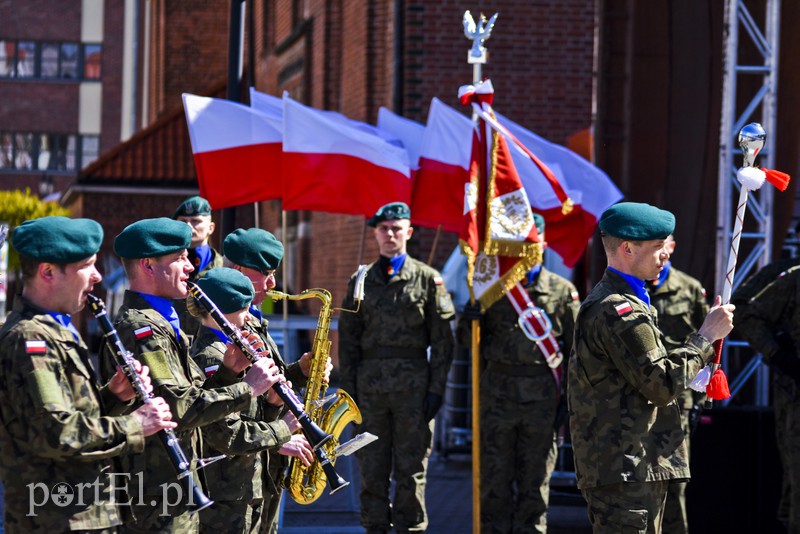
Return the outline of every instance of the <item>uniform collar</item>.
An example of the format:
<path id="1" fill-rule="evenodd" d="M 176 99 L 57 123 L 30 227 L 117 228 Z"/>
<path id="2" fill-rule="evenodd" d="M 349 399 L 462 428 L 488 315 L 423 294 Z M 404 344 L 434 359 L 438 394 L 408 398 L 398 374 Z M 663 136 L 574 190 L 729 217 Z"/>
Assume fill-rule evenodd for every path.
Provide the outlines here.
<path id="1" fill-rule="evenodd" d="M 137 294 L 150 304 L 151 307 L 156 311 L 167 321 L 168 321 L 175 331 L 176 338 L 180 338 L 180 320 L 171 300 L 161 297 L 145 293 L 135 292 Z"/>
<path id="2" fill-rule="evenodd" d="M 645 287 L 645 281 L 638 278 L 632 275 L 624 273 L 609 266 L 607 269 L 621 277 L 629 286 L 637 298 L 649 306 L 650 304 L 650 298 Z"/>

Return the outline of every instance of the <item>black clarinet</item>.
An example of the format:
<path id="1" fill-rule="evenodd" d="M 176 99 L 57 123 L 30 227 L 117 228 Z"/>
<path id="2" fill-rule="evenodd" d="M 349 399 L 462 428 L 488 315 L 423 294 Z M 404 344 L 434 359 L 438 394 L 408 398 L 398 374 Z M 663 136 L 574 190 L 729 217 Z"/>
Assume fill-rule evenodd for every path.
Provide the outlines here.
<path id="1" fill-rule="evenodd" d="M 117 332 L 107 314 L 104 303 L 101 299 L 91 294 L 87 294 L 87 298 L 91 312 L 97 320 L 109 348 L 114 355 L 116 361 L 133 387 L 138 399 L 145 403 L 150 402 L 153 397 L 152 393 L 147 391 L 141 377 L 136 371 L 134 365 L 135 359 L 131 353 L 125 349 Z M 191 503 L 195 506 L 191 512 L 196 512 L 212 505 L 213 501 L 208 498 L 196 484 L 190 469 L 191 465 L 181 447 L 177 436 L 172 429 L 164 429 L 156 433 L 165 448 L 179 480 L 186 478 L 192 497 Z"/>
<path id="2" fill-rule="evenodd" d="M 323 445 L 330 440 L 333 436 L 327 433 L 314 422 L 305 411 L 303 404 L 289 387 L 282 383 L 277 383 L 272 388 L 296 418 L 301 426 L 302 431 L 312 448 L 330 484 L 332 494 L 349 484 L 336 471 L 327 454 Z M 203 308 L 215 321 L 221 330 L 248 358 L 251 362 L 255 363 L 263 357 L 272 357 L 263 351 L 256 352 L 247 341 L 239 328 L 233 325 L 196 283 L 187 282 L 189 292 Z"/>

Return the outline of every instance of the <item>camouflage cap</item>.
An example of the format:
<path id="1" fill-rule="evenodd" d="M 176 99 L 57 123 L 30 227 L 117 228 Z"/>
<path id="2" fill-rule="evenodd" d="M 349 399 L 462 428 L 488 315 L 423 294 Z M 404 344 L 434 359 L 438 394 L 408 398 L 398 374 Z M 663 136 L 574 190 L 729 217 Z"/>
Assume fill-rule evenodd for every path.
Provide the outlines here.
<path id="1" fill-rule="evenodd" d="M 670 212 L 644 203 L 622 202 L 612 206 L 603 213 L 598 224 L 602 233 L 627 240 L 636 241 L 645 241 L 665 238 L 674 232 L 675 224 L 675 216 Z"/>
<path id="2" fill-rule="evenodd" d="M 167 218 L 157 218 L 140 220 L 126 227 L 114 240 L 114 252 L 122 258 L 145 258 L 158 257 L 177 252 L 188 248 L 191 242 L 192 230 L 186 223 Z"/>
<path id="3" fill-rule="evenodd" d="M 26 221 L 14 230 L 11 243 L 20 255 L 37 261 L 60 264 L 66 264 L 79 261 L 98 253 L 103 237 L 103 230 L 100 224 L 93 220 L 83 218 L 73 219 L 61 216 L 50 216 Z"/>
<path id="4" fill-rule="evenodd" d="M 173 215 L 173 219 L 176 219 L 181 216 L 211 215 L 211 206 L 207 200 L 199 196 L 193 196 L 183 201 L 178 207 Z"/>
<path id="5" fill-rule="evenodd" d="M 234 264 L 256 270 L 264 274 L 268 271 L 277 269 L 284 254 L 284 246 L 273 234 L 265 230 L 256 228 L 238 229 L 230 233 L 223 242 L 223 255 Z"/>
<path id="6" fill-rule="evenodd" d="M 534 224 L 535 224 L 538 233 L 540 233 L 544 232 L 545 226 L 545 220 L 543 216 L 537 213 L 533 213 Z"/>
<path id="7" fill-rule="evenodd" d="M 206 295 L 215 303 L 222 313 L 229 314 L 249 307 L 255 295 L 253 284 L 247 276 L 236 270 L 224 267 L 218 267 L 210 270 L 196 282 Z"/>
<path id="8" fill-rule="evenodd" d="M 407 204 L 400 202 L 393 202 L 380 207 L 374 216 L 368 220 L 368 225 L 374 228 L 381 222 L 389 220 L 410 219 L 410 210 Z"/>

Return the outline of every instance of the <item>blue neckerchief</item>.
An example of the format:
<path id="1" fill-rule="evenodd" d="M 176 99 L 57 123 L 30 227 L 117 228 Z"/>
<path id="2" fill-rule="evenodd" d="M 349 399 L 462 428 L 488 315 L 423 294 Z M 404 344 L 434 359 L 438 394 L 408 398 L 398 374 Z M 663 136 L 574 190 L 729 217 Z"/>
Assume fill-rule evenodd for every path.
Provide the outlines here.
<path id="1" fill-rule="evenodd" d="M 645 281 L 631 275 L 623 273 L 613 268 L 608 267 L 609 270 L 618 274 L 625 280 L 634 292 L 637 297 L 650 307 L 650 298 L 645 287 Z"/>
<path id="2" fill-rule="evenodd" d="M 222 342 L 226 344 L 230 341 L 228 337 L 222 331 L 215 328 L 210 327 L 206 326 L 206 328 L 207 328 L 217 335 L 217 336 Z"/>
<path id="3" fill-rule="evenodd" d="M 263 314 L 262 313 L 260 309 L 254 305 L 251 305 L 249 309 L 249 313 L 255 317 L 260 321 L 262 321 Z"/>
<path id="4" fill-rule="evenodd" d="M 671 264 L 672 263 L 668 261 L 664 266 L 659 274 L 658 278 L 650 283 L 654 287 L 659 287 L 665 282 L 669 275 Z"/>
<path id="5" fill-rule="evenodd" d="M 389 259 L 389 267 L 387 271 L 389 278 L 394 276 L 399 273 L 402 268 L 407 257 L 407 254 L 403 254 L 390 258 Z"/>
<path id="6" fill-rule="evenodd" d="M 68 314 L 62 314 L 48 311 L 47 313 L 53 317 L 57 322 L 69 330 L 73 335 L 76 341 L 79 340 L 79 336 L 78 332 L 74 326 L 71 321 L 71 316 Z"/>
<path id="7" fill-rule="evenodd" d="M 527 274 L 527 281 L 526 286 L 530 286 L 534 284 L 538 276 L 541 271 L 542 265 L 538 264 L 533 267 Z"/>
<path id="8" fill-rule="evenodd" d="M 180 339 L 180 322 L 179 317 L 170 300 L 150 294 L 137 293 L 143 298 L 159 313 L 171 324 L 175 332 L 176 338 Z"/>
<path id="9" fill-rule="evenodd" d="M 197 259 L 198 265 L 195 266 L 195 270 L 198 272 L 202 271 L 212 260 L 212 250 L 210 245 L 206 244 L 195 248 L 194 251 Z"/>

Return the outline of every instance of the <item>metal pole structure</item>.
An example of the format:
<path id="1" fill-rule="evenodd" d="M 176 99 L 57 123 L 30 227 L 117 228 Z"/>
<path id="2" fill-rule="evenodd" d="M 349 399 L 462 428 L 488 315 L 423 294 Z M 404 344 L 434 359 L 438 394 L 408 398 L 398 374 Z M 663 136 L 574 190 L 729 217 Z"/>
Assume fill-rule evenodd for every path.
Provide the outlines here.
<path id="1" fill-rule="evenodd" d="M 718 218 L 716 248 L 716 294 L 721 294 L 725 278 L 727 253 L 732 236 L 733 208 L 741 187 L 736 178 L 736 171 L 740 165 L 737 137 L 742 127 L 749 122 L 760 122 L 767 134 L 767 140 L 760 156 L 760 166 L 771 168 L 774 162 L 778 61 L 780 0 L 766 0 L 766 12 L 764 30 L 759 28 L 747 7 L 745 0 L 726 0 L 724 24 L 723 92 L 720 124 L 720 142 L 718 180 Z M 743 246 L 737 276 L 733 283 L 733 290 L 753 272 L 769 263 L 772 246 L 772 228 L 773 188 L 765 187 L 749 196 L 750 226 L 755 228 L 741 234 Z M 737 82 L 740 76 L 760 77 L 761 85 L 743 108 L 737 105 Z M 763 406 L 768 403 L 768 372 L 763 367 L 758 371 L 755 405 Z M 739 52 L 745 47 L 758 51 L 759 59 L 756 64 L 746 65 L 740 63 Z M 728 351 L 727 346 L 722 355 L 723 367 L 727 367 Z"/>
<path id="2" fill-rule="evenodd" d="M 226 99 L 240 103 L 242 95 L 244 32 L 245 0 L 230 0 L 229 33 L 227 90 Z M 234 230 L 236 225 L 235 216 L 235 208 L 226 208 L 222 210 L 221 231 L 221 240 Z"/>

